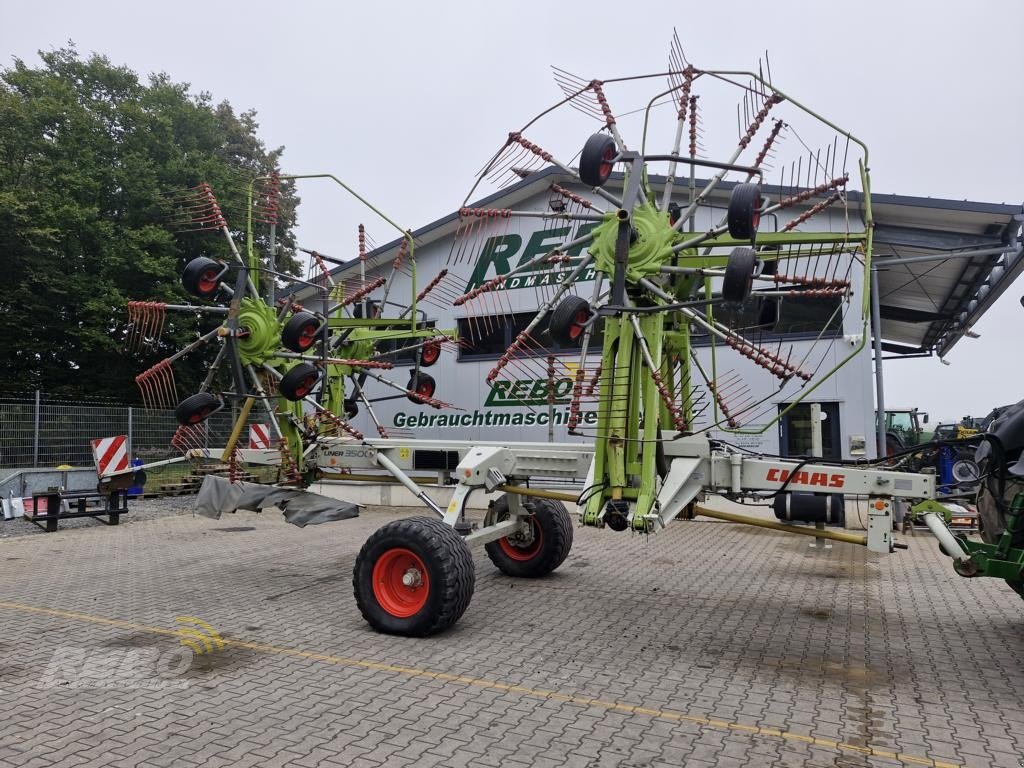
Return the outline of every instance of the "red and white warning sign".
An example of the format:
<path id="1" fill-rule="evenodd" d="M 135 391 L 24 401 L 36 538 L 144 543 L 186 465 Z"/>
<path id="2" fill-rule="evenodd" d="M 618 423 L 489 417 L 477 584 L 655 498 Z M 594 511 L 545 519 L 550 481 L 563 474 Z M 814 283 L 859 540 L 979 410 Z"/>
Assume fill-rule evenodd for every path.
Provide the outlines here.
<path id="1" fill-rule="evenodd" d="M 103 476 L 123 471 L 129 469 L 129 459 L 127 447 L 127 439 L 125 435 L 116 436 L 92 440 L 91 444 L 95 463 L 99 475 Z"/>
<path id="2" fill-rule="evenodd" d="M 271 449 L 269 434 L 269 426 L 266 424 L 251 424 L 249 427 L 249 449 Z"/>

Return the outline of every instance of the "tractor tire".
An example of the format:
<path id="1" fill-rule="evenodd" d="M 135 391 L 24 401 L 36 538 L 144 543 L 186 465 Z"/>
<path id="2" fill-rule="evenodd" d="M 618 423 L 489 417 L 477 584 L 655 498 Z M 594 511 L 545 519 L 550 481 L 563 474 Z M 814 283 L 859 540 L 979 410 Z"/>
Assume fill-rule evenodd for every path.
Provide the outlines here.
<path id="1" fill-rule="evenodd" d="M 210 299 L 218 292 L 221 278 L 227 270 L 226 265 L 206 257 L 196 257 L 185 266 L 181 277 L 182 285 L 188 293 L 199 298 Z"/>
<path id="2" fill-rule="evenodd" d="M 758 230 L 762 200 L 760 187 L 756 184 L 746 183 L 735 184 L 731 193 L 727 213 L 727 224 L 730 236 L 738 240 L 753 240 Z"/>
<path id="3" fill-rule="evenodd" d="M 286 373 L 278 384 L 279 393 L 285 399 L 293 402 L 301 400 L 313 390 L 320 378 L 320 371 L 313 364 L 306 362 L 301 362 Z"/>
<path id="4" fill-rule="evenodd" d="M 365 542 L 356 559 L 353 575 L 353 593 L 362 616 L 373 629 L 382 633 L 418 637 L 434 635 L 449 628 L 463 615 L 471 600 L 475 584 L 474 562 L 469 547 L 453 528 L 436 519 L 419 517 L 391 522 L 379 529 Z"/>
<path id="5" fill-rule="evenodd" d="M 756 253 L 752 248 L 739 247 L 732 250 L 728 259 L 722 284 L 722 297 L 724 301 L 731 303 L 744 303 L 750 296 L 753 285 L 753 279 L 758 262 Z"/>
<path id="6" fill-rule="evenodd" d="M 201 392 L 191 396 L 180 402 L 175 411 L 175 416 L 179 424 L 186 426 L 198 424 L 223 407 L 223 403 L 215 396 L 208 392 Z"/>
<path id="7" fill-rule="evenodd" d="M 281 341 L 283 346 L 292 352 L 301 353 L 308 351 L 318 339 L 322 324 L 316 316 L 308 312 L 298 311 L 285 324 L 281 333 Z"/>
<path id="8" fill-rule="evenodd" d="M 619 154 L 614 140 L 609 134 L 599 133 L 591 136 L 585 144 L 580 157 L 579 166 L 579 174 L 582 181 L 586 184 L 593 187 L 601 187 L 606 183 L 612 172 L 614 165 L 614 158 Z"/>
<path id="9" fill-rule="evenodd" d="M 980 517 L 980 533 L 984 543 L 997 545 L 1005 529 L 1006 515 L 998 507 L 988 483 L 983 480 L 980 485 L 976 506 Z M 1003 498 L 1007 508 L 1017 493 L 1024 492 L 1024 480 L 1011 478 L 1006 481 Z M 1024 600 L 1024 579 L 1006 579 L 1007 584 Z M 1024 547 L 1024 530 L 1018 529 L 1010 544 L 1015 548 Z M 983 459 L 979 464 L 980 477 L 986 477 L 989 471 L 990 463 L 989 459 Z"/>
<path id="10" fill-rule="evenodd" d="M 577 296 L 566 296 L 559 303 L 552 312 L 548 325 L 550 336 L 561 347 L 578 346 L 585 331 L 584 324 L 590 319 L 592 312 L 590 305 L 585 299 Z"/>
<path id="11" fill-rule="evenodd" d="M 440 358 L 442 350 L 441 343 L 438 339 L 424 343 L 420 348 L 419 353 L 419 361 L 420 367 L 430 367 L 437 363 Z"/>
<path id="12" fill-rule="evenodd" d="M 426 398 L 433 398 L 436 388 L 436 381 L 429 375 L 423 372 L 415 373 L 411 374 L 407 387 L 410 392 L 406 395 L 410 401 L 417 404 L 423 404 Z"/>
<path id="13" fill-rule="evenodd" d="M 570 515 L 561 503 L 549 499 L 523 497 L 523 505 L 530 513 L 532 536 L 529 540 L 507 537 L 485 544 L 485 550 L 492 563 L 503 573 L 509 576 L 525 578 L 535 578 L 544 576 L 556 570 L 568 556 L 573 540 L 573 527 Z M 485 524 L 489 525 L 509 518 L 509 504 L 507 494 L 490 503 Z"/>

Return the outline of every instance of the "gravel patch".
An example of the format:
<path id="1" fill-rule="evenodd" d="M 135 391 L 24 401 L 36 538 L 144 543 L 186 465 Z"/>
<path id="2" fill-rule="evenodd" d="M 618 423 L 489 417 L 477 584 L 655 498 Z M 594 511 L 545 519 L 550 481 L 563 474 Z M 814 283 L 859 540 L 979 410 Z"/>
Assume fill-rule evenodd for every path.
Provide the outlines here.
<path id="1" fill-rule="evenodd" d="M 195 495 L 145 499 L 130 499 L 128 503 L 129 513 L 120 518 L 119 525 L 125 525 L 178 515 L 192 515 Z M 45 534 L 44 529 L 24 519 L 0 520 L 0 540 L 24 536 Z M 59 520 L 59 531 L 78 528 L 106 526 L 101 520 L 86 517 Z"/>

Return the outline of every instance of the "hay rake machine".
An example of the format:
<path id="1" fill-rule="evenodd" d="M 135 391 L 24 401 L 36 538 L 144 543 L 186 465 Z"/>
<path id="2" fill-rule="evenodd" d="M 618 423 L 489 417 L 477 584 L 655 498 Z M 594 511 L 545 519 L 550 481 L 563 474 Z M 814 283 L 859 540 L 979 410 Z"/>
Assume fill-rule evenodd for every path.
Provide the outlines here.
<path id="1" fill-rule="evenodd" d="M 326 268 L 316 282 L 321 308 L 261 299 L 255 279 L 263 270 L 250 245 L 247 259 L 229 241 L 234 263 L 198 259 L 186 268 L 182 282 L 197 298 L 229 297 L 228 307 L 206 307 L 221 323 L 194 343 L 220 340 L 233 387 L 219 398 L 210 391 L 213 376 L 177 409 L 184 429 L 192 428 L 230 397 L 263 403 L 274 418 L 295 483 L 306 485 L 315 478 L 373 479 L 386 470 L 436 515 L 389 522 L 367 540 L 356 559 L 352 586 L 361 615 L 379 632 L 428 636 L 452 626 L 468 607 L 476 583 L 471 547 L 482 546 L 497 569 L 512 577 L 541 577 L 558 568 L 570 552 L 575 524 L 650 535 L 696 514 L 861 545 L 882 554 L 900 547 L 893 539 L 893 498 L 909 498 L 963 575 L 1020 574 L 1024 552 L 1004 543 L 981 550 L 950 534 L 932 475 L 897 471 L 881 462 L 782 458 L 739 449 L 730 440 L 769 429 L 856 357 L 867 342 L 872 223 L 867 149 L 858 139 L 778 90 L 764 72 L 705 70 L 690 65 L 674 40 L 667 73 L 589 81 L 556 69 L 565 98 L 507 137 L 463 202 L 448 265 L 398 310 L 389 314 L 389 290 L 402 260 L 414 266 L 412 237 L 407 236 L 388 276 L 366 272 L 362 239 L 357 284 L 337 299 Z M 487 374 L 489 384 L 511 378 L 572 379 L 568 429 L 586 440 L 576 443 L 424 440 L 386 434 L 361 386 L 370 377 L 419 403 L 442 407 L 418 378 L 443 344 L 472 346 L 495 326 L 516 322 L 505 287 L 513 284 L 535 288 L 535 312 Z M 843 494 L 868 498 L 866 535 L 777 523 L 697 506 L 707 493 L 772 506 L 781 517 L 805 522 L 830 523 Z M 471 205 L 489 183 L 500 187 L 533 174 L 543 165 L 562 172 L 545 208 L 491 209 Z M 416 305 L 429 293 L 459 309 L 467 334 L 419 326 Z M 412 345 L 419 355 L 407 387 L 379 374 L 383 342 Z M 513 266 L 498 249 L 521 221 L 539 218 L 546 222 L 536 247 Z M 483 245 L 483 255 L 508 268 L 453 291 L 458 265 Z M 188 207 L 200 225 L 230 235 L 208 190 L 201 188 Z M 706 105 L 728 93 L 738 94 L 736 140 L 710 124 L 724 114 Z M 151 396 L 173 393 L 172 356 L 142 376 Z M 344 419 L 358 399 L 382 435 L 368 438 Z M 414 472 L 427 472 L 454 487 L 446 507 L 437 503 Z M 163 321 L 151 306 L 136 306 L 138 336 L 158 335 Z M 482 521 L 468 520 L 465 502 L 474 491 L 497 494 Z M 569 115 L 582 114 L 583 126 L 566 153 L 558 154 Z M 788 314 L 806 318 L 800 343 L 778 330 Z M 535 486 L 538 479 L 583 481 L 582 494 Z M 804 313 L 808 301 L 826 306 L 824 314 Z M 253 198 L 273 201 L 272 187 Z"/>
<path id="2" fill-rule="evenodd" d="M 266 413 L 278 452 L 283 483 L 307 485 L 314 470 L 307 460 L 319 437 L 343 434 L 359 440 L 364 435 L 348 421 L 363 405 L 383 438 L 390 436 L 376 416 L 367 386 L 370 380 L 417 403 L 439 408 L 449 405 L 434 397 L 436 382 L 421 369 L 436 363 L 444 344 L 454 343 L 455 333 L 424 327 L 416 305 L 430 289 L 417 292 L 413 238 L 337 178 L 328 174 L 285 176 L 274 174 L 249 183 L 245 256 L 236 243 L 213 189 L 207 183 L 171 197 L 172 224 L 182 231 L 218 233 L 226 240 L 231 260 L 221 260 L 200 256 L 188 262 L 181 274 L 182 286 L 200 303 L 180 305 L 137 300 L 129 303 L 126 347 L 135 353 L 159 344 L 170 311 L 194 316 L 213 325 L 184 347 L 136 376 L 145 405 L 155 408 L 174 407 L 179 426 L 170 444 L 187 454 L 198 452 L 206 443 L 205 421 L 232 399 L 242 406 L 223 458 L 234 468 L 238 462 L 238 435 L 256 402 Z M 390 271 L 380 276 L 365 275 L 368 236 L 362 223 L 358 226 L 358 253 L 349 261 L 360 264 L 359 277 L 336 283 L 331 277 L 327 262 L 346 263 L 307 249 L 317 273 L 307 282 L 275 271 L 273 258 L 281 182 L 302 179 L 331 179 L 398 232 L 400 243 Z M 198 391 L 179 401 L 173 363 L 211 343 L 220 346 Z M 308 308 L 295 301 L 293 295 L 276 296 L 278 279 L 315 287 L 316 303 Z M 414 353 L 414 364 L 407 384 L 396 382 L 388 374 L 396 365 L 388 359 L 397 350 Z M 404 269 L 413 291 L 406 303 L 397 303 L 390 291 L 393 280 Z M 269 226 L 269 259 L 261 260 L 254 245 L 254 228 Z M 382 298 L 372 302 L 366 297 L 382 288 Z M 228 386 L 222 386 L 221 369 L 227 369 Z"/>

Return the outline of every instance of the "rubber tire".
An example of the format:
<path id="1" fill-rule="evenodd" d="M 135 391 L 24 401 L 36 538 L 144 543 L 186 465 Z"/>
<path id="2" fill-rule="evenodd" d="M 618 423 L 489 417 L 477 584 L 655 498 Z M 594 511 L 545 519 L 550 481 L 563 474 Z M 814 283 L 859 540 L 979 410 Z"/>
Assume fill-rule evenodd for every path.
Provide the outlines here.
<path id="1" fill-rule="evenodd" d="M 998 544 L 1005 527 L 1005 515 L 998 510 L 986 481 L 981 481 L 976 505 L 980 519 L 980 535 L 986 544 Z M 1004 494 L 1005 503 L 1009 505 L 1017 492 L 1024 492 L 1024 481 L 1009 478 L 1006 483 Z M 1024 600 L 1024 579 L 1014 580 L 1007 579 L 1006 583 Z M 1010 545 L 1016 548 L 1024 547 L 1024 530 L 1018 530 Z M 990 461 L 984 458 L 979 464 L 980 477 L 984 477 L 989 473 Z"/>
<path id="2" fill-rule="evenodd" d="M 284 399 L 294 402 L 301 400 L 315 388 L 315 383 L 304 392 L 302 390 L 310 375 L 315 375 L 318 382 L 320 377 L 320 371 L 312 363 L 301 362 L 286 373 L 278 384 L 278 391 Z"/>
<path id="3" fill-rule="evenodd" d="M 221 276 L 226 269 L 223 264 L 207 257 L 197 257 L 188 262 L 182 272 L 181 279 L 182 285 L 188 293 L 199 298 L 209 299 L 216 295 L 219 290 L 219 280 L 210 288 L 206 288 L 201 284 L 206 280 L 213 280 L 213 276 Z"/>
<path id="4" fill-rule="evenodd" d="M 215 396 L 208 392 L 201 392 L 190 396 L 179 403 L 175 410 L 175 416 L 178 423 L 184 426 L 199 424 L 222 407 L 222 402 Z"/>
<path id="5" fill-rule="evenodd" d="M 323 325 L 311 312 L 299 311 L 292 315 L 283 328 L 281 334 L 281 342 L 284 347 L 292 352 L 304 353 L 316 344 L 317 336 L 310 337 L 304 334 L 305 329 L 312 326 L 319 330 Z"/>
<path id="6" fill-rule="evenodd" d="M 536 554 L 529 560 L 516 560 L 509 557 L 502 548 L 501 543 L 504 539 L 486 543 L 485 550 L 492 563 L 503 573 L 509 576 L 524 578 L 538 578 L 553 572 L 562 564 L 568 555 L 573 542 L 573 524 L 569 513 L 561 503 L 549 499 L 522 497 L 524 506 L 531 514 L 531 519 L 541 530 L 542 544 Z M 509 518 L 509 504 L 507 494 L 490 503 L 487 519 L 489 523 L 498 522 Z"/>
<path id="7" fill-rule="evenodd" d="M 428 367 L 432 366 L 438 362 L 440 358 L 442 349 L 440 341 L 429 341 L 421 346 L 419 350 L 419 363 L 420 367 Z"/>
<path id="8" fill-rule="evenodd" d="M 897 453 L 903 451 L 905 447 L 901 439 L 895 433 L 886 433 L 885 444 L 885 456 L 890 457 Z"/>
<path id="9" fill-rule="evenodd" d="M 758 317 L 758 326 L 765 328 L 772 332 L 776 331 L 780 316 L 780 303 L 778 299 L 767 297 L 762 297 L 762 302 Z"/>
<path id="10" fill-rule="evenodd" d="M 754 274 L 758 261 L 756 252 L 752 248 L 742 247 L 736 247 L 731 253 L 728 259 L 722 284 L 722 297 L 724 301 L 731 303 L 743 303 L 748 299 L 752 291 Z"/>
<path id="11" fill-rule="evenodd" d="M 343 412 L 347 420 L 355 419 L 359 412 L 359 407 L 357 401 L 353 398 L 346 398 L 343 402 Z"/>
<path id="12" fill-rule="evenodd" d="M 746 183 L 741 183 L 734 186 L 731 193 L 727 213 L 727 223 L 730 236 L 738 240 L 753 240 L 756 235 L 759 223 L 762 200 L 760 187 L 756 184 Z"/>
<path id="13" fill-rule="evenodd" d="M 412 390 L 407 396 L 410 401 L 417 404 L 423 404 L 423 401 L 413 394 L 422 385 L 428 386 L 430 393 L 424 396 L 432 398 L 436 390 L 436 381 L 428 374 L 421 372 L 411 374 L 407 389 Z"/>
<path id="14" fill-rule="evenodd" d="M 579 327 L 579 316 L 585 312 L 589 320 L 592 312 L 589 302 L 581 297 L 569 295 L 563 298 L 552 312 L 548 325 L 550 336 L 555 343 L 562 347 L 579 346 L 582 338 L 582 332 L 573 339 L 572 335 L 573 329 Z"/>
<path id="15" fill-rule="evenodd" d="M 417 637 L 431 636 L 450 628 L 463 614 L 471 601 L 475 584 L 475 572 L 472 554 L 464 539 L 451 527 L 434 518 L 418 517 L 390 522 L 376 531 L 363 545 L 356 559 L 353 574 L 353 594 L 362 616 L 373 629 L 381 633 Z M 418 612 L 408 617 L 397 617 L 383 609 L 374 594 L 372 578 L 375 563 L 386 552 L 395 548 L 405 548 L 417 555 L 424 562 L 430 586 L 427 601 Z"/>
<path id="16" fill-rule="evenodd" d="M 581 153 L 579 164 L 579 175 L 584 184 L 594 187 L 601 187 L 606 183 L 611 174 L 614 165 L 611 161 L 618 153 L 613 136 L 602 133 L 597 133 L 589 137 Z"/>

